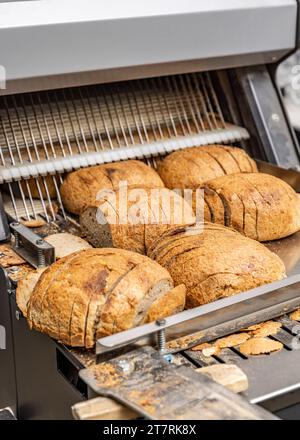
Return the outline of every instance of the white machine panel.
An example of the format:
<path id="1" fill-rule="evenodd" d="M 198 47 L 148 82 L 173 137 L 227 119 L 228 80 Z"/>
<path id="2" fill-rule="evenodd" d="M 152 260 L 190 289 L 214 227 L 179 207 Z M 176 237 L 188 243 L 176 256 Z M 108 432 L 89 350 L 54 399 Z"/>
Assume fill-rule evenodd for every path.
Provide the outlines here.
<path id="1" fill-rule="evenodd" d="M 105 2 L 97 0 L 62 0 L 0 1 L 0 64 L 5 68 L 8 90 L 14 80 L 16 88 L 19 80 L 25 80 L 20 88 L 35 88 L 28 80 L 39 78 L 39 88 L 52 88 L 51 79 L 66 75 L 60 86 L 65 86 L 67 75 L 72 75 L 72 83 L 102 82 L 168 73 L 203 70 L 233 66 L 274 62 L 294 47 L 296 43 L 297 11 L 296 0 L 154 0 L 110 0 Z M 80 77 L 83 73 L 87 74 L 86 81 Z"/>

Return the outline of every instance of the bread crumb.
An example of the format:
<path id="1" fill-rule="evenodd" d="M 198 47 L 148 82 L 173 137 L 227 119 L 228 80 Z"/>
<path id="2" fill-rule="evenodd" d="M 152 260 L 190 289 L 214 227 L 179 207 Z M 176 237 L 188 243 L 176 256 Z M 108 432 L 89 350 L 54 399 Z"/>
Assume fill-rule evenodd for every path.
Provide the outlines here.
<path id="1" fill-rule="evenodd" d="M 104 363 L 100 364 L 97 364 L 91 367 L 90 369 L 93 373 L 96 380 L 100 387 L 102 385 L 106 387 L 113 387 L 119 384 L 121 380 L 121 379 L 116 370 L 114 366 L 108 363 Z"/>
<path id="2" fill-rule="evenodd" d="M 201 351 L 206 348 L 210 348 L 212 345 L 208 343 L 203 343 L 198 345 L 197 345 L 191 348 L 192 351 Z"/>
<path id="3" fill-rule="evenodd" d="M 202 353 L 206 356 L 210 356 L 216 354 L 220 352 L 220 349 L 233 347 L 239 345 L 249 339 L 250 337 L 251 336 L 246 333 L 240 333 L 236 334 L 233 334 L 223 338 L 221 338 L 217 340 L 213 343 L 203 343 L 196 346 L 191 349 L 193 351 L 202 351 Z M 205 349 L 205 354 L 204 352 Z"/>
<path id="4" fill-rule="evenodd" d="M 257 337 L 264 337 L 272 335 L 275 335 L 282 326 L 283 325 L 279 322 L 273 321 L 269 321 L 262 323 L 261 327 L 253 331 L 252 332 L 252 336 Z"/>
<path id="5" fill-rule="evenodd" d="M 21 223 L 25 226 L 29 228 L 36 228 L 44 226 L 47 223 L 44 220 L 40 219 L 36 219 L 34 220 L 30 220 L 22 221 Z"/>
<path id="6" fill-rule="evenodd" d="M 34 268 L 30 265 L 26 263 L 19 266 L 12 266 L 6 269 L 9 276 L 9 278 L 13 280 L 14 281 L 19 281 L 29 274 L 35 272 L 35 268 Z"/>
<path id="7" fill-rule="evenodd" d="M 250 332 L 260 329 L 263 323 L 258 323 L 260 324 L 257 324 L 250 326 L 246 328 L 244 328 L 240 331 L 246 332 Z"/>
<path id="8" fill-rule="evenodd" d="M 260 337 L 254 337 L 241 344 L 239 348 L 242 354 L 247 355 L 245 356 L 251 355 L 255 355 L 266 354 L 277 351 L 281 350 L 283 348 L 283 344 L 277 341 L 275 341 L 271 339 Z"/>
<path id="9" fill-rule="evenodd" d="M 215 355 L 217 355 L 220 351 L 219 347 L 215 346 L 211 346 L 211 347 L 204 348 L 202 351 L 202 353 L 205 357 L 209 357 Z"/>
<path id="10" fill-rule="evenodd" d="M 0 266 L 4 267 L 5 268 L 12 266 L 16 266 L 20 265 L 25 264 L 25 260 L 22 258 L 15 252 L 13 250 L 9 244 L 2 244 L 4 245 L 0 245 Z"/>
<path id="11" fill-rule="evenodd" d="M 233 347 L 241 344 L 249 339 L 250 337 L 251 336 L 246 333 L 236 333 L 238 334 L 233 334 L 229 336 L 219 339 L 214 342 L 214 345 L 220 348 L 220 349 Z"/>
<path id="12" fill-rule="evenodd" d="M 57 203 L 53 202 L 50 205 L 49 202 L 46 206 L 46 210 L 49 215 L 52 215 L 54 212 L 55 216 L 58 212 L 59 210 L 59 207 Z"/>
<path id="13" fill-rule="evenodd" d="M 290 319 L 297 321 L 300 321 L 300 309 L 298 309 L 296 310 L 290 314 Z"/>

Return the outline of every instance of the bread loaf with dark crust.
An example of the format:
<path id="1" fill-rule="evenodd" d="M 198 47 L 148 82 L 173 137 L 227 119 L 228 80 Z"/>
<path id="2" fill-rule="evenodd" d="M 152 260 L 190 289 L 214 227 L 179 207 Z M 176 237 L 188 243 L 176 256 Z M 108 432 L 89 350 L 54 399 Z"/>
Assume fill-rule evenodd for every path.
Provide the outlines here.
<path id="1" fill-rule="evenodd" d="M 154 242 L 148 252 L 149 256 L 168 270 L 173 278 L 175 285 L 185 284 L 187 291 L 187 309 L 205 304 L 220 298 L 229 296 L 281 279 L 285 276 L 285 268 L 283 263 L 277 255 L 267 249 L 263 244 L 243 236 L 232 229 L 219 225 L 205 222 L 204 226 L 175 228 L 166 232 Z"/>
<path id="2" fill-rule="evenodd" d="M 245 172 L 257 172 L 257 168 L 256 164 L 248 155 L 245 151 L 239 148 L 220 145 L 212 145 L 208 146 L 202 146 L 189 148 L 173 152 L 164 159 L 159 165 L 158 172 L 166 186 L 171 189 L 180 188 L 186 188 L 195 189 L 212 179 L 224 175 Z"/>
<path id="3" fill-rule="evenodd" d="M 241 173 L 237 174 L 222 176 L 207 182 L 204 187 L 205 193 L 205 202 L 209 205 L 210 213 L 205 213 L 205 219 L 214 222 L 231 227 L 248 237 L 261 241 L 268 241 L 283 238 L 296 232 L 300 229 L 300 196 L 286 182 L 271 175 L 260 173 Z"/>
<path id="4" fill-rule="evenodd" d="M 160 315 L 164 306 L 163 313 L 168 315 L 183 309 L 185 288 L 173 289 L 173 282 L 167 270 L 146 256 L 119 249 L 109 249 L 87 249 L 62 258 L 48 268 L 41 274 L 30 296 L 27 290 L 20 290 L 17 296 L 18 301 L 25 310 L 30 327 L 42 332 L 68 345 L 90 348 L 94 345 L 97 338 L 115 333 L 141 324 Z"/>
<path id="5" fill-rule="evenodd" d="M 115 247 L 133 251 L 145 254 L 147 249 L 155 238 L 159 236 L 171 226 L 177 226 L 195 223 L 195 217 L 192 209 L 187 201 L 182 197 L 176 193 L 166 188 L 159 188 L 150 190 L 144 189 L 135 189 L 123 197 L 118 190 L 113 194 L 109 194 L 99 202 L 99 206 L 91 206 L 86 208 L 80 215 L 80 223 L 83 231 L 88 241 L 95 247 Z"/>
<path id="6" fill-rule="evenodd" d="M 165 186 L 155 170 L 140 161 L 134 160 L 127 161 L 110 163 L 92 167 L 84 168 L 68 174 L 60 188 L 62 200 L 65 207 L 69 212 L 76 214 L 80 214 L 86 207 L 95 205 L 99 191 L 106 189 L 111 190 L 118 190 L 120 182 L 127 182 L 128 187 L 151 188 L 160 188 Z"/>

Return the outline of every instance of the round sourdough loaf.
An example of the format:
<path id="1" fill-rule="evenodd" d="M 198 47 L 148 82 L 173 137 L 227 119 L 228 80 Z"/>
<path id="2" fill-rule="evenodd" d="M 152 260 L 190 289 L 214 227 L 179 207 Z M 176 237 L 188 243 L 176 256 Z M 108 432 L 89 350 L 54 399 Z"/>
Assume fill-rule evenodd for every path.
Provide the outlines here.
<path id="1" fill-rule="evenodd" d="M 105 249 L 87 249 L 62 258 L 45 270 L 40 276 L 31 293 L 25 288 L 17 293 L 17 301 L 25 311 L 30 327 L 42 332 L 68 345 L 88 348 L 93 347 L 97 338 L 115 333 L 183 310 L 185 303 L 185 285 L 174 288 L 172 279 L 167 270 L 147 257 L 121 249 Z"/>
<path id="2" fill-rule="evenodd" d="M 166 232 L 154 242 L 149 250 L 148 255 L 169 271 L 176 285 L 184 283 L 187 289 L 187 307 L 192 308 L 215 300 L 220 298 L 229 296 L 281 279 L 285 276 L 285 266 L 279 257 L 257 241 L 245 237 L 231 229 L 217 224 L 205 223 L 192 227 L 173 228 Z"/>
<path id="3" fill-rule="evenodd" d="M 113 190 L 118 190 L 121 182 L 126 182 L 129 188 L 135 187 L 144 188 L 160 188 L 165 186 L 155 170 L 140 161 L 134 160 L 110 163 L 92 167 L 84 168 L 68 174 L 60 188 L 62 200 L 65 207 L 70 213 L 79 214 L 88 206 L 95 206 L 99 192 L 104 189 Z"/>
<path id="4" fill-rule="evenodd" d="M 280 239 L 292 234 L 300 229 L 300 197 L 287 183 L 280 179 L 269 174 L 257 173 L 240 173 L 238 174 L 222 176 L 207 182 L 204 187 L 204 196 L 206 204 L 209 209 L 204 212 L 205 220 L 231 227 L 248 237 L 261 241 L 266 241 Z"/>
<path id="5" fill-rule="evenodd" d="M 158 166 L 158 173 L 167 187 L 171 189 L 180 188 L 188 188 L 193 189 L 197 188 L 207 181 L 223 175 L 245 172 L 257 172 L 257 168 L 256 164 L 248 155 L 245 151 L 239 148 L 220 145 L 211 145 L 209 146 L 202 146 L 189 148 L 173 152 L 164 159 Z"/>
<path id="6" fill-rule="evenodd" d="M 176 193 L 166 188 L 148 189 L 139 189 L 135 188 L 123 196 L 120 191 L 108 194 L 100 201 L 98 207 L 92 206 L 85 209 L 80 216 L 80 223 L 83 231 L 88 241 L 95 247 L 115 247 L 130 250 L 144 254 L 154 239 L 160 235 L 171 226 L 193 224 L 196 220 L 192 209 L 189 203 L 182 197 Z"/>

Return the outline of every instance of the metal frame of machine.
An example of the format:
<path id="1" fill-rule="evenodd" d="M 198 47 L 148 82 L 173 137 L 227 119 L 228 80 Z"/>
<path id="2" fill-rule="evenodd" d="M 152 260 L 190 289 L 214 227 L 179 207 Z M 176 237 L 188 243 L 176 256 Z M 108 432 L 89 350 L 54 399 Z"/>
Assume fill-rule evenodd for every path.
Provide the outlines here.
<path id="1" fill-rule="evenodd" d="M 0 2 L 0 44 L 1 64 L 6 68 L 7 87 L 4 93 L 11 93 L 112 81 L 169 74 L 234 67 L 275 62 L 295 47 L 297 16 L 297 4 L 295 0 L 270 0 L 266 1 L 252 0 L 232 0 L 225 2 L 221 0 L 213 0 L 208 3 L 195 0 L 183 1 L 161 1 L 141 2 L 134 0 L 124 2 L 115 0 L 101 4 L 95 0 L 90 1 L 87 9 L 83 0 L 74 0 L 70 9 L 68 0 Z"/>

